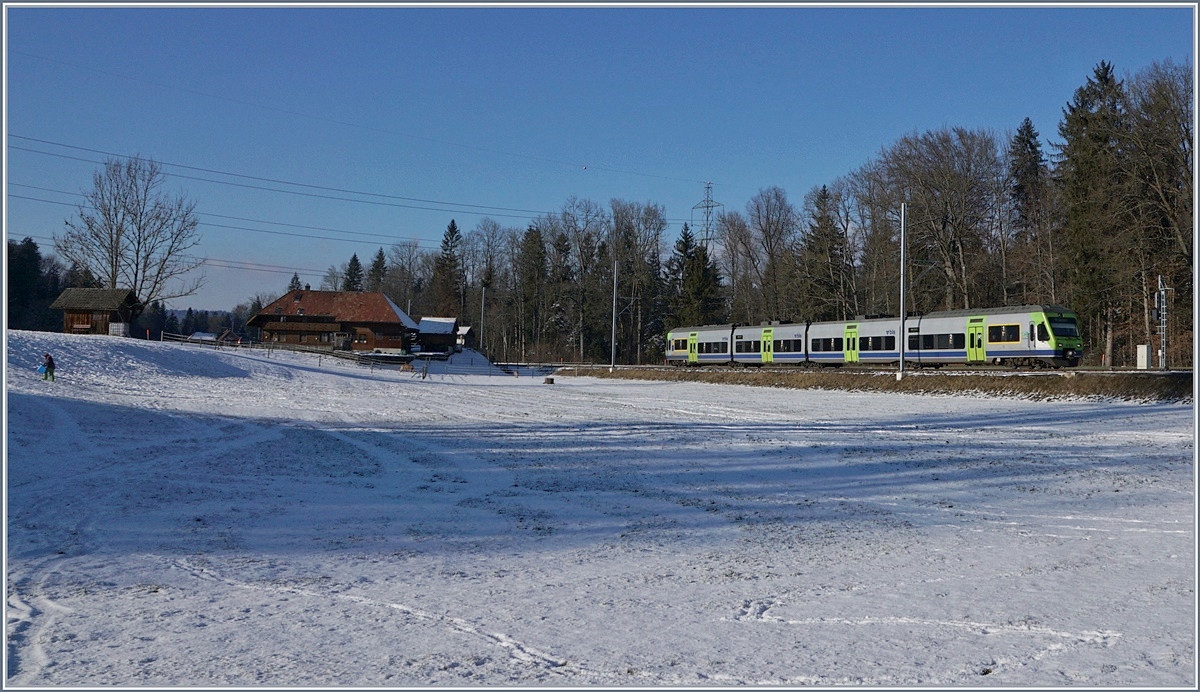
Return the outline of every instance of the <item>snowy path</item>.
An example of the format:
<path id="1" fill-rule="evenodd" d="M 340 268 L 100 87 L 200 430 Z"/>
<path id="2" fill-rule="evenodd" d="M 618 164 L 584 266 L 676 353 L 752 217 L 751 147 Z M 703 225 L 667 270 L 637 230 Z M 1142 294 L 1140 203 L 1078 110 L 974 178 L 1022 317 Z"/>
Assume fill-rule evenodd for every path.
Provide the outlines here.
<path id="1" fill-rule="evenodd" d="M 1195 533 L 1192 407 L 1084 401 L 1052 402 L 863 394 L 565 378 L 544 386 L 540 379 L 434 373 L 426 379 L 300 355 L 210 351 L 130 340 L 9 331 L 7 373 L 7 682 L 11 685 L 678 685 L 779 684 L 1191 686 L 1195 681 Z M 59 363 L 59 382 L 43 383 L 32 370 L 47 349 Z"/>

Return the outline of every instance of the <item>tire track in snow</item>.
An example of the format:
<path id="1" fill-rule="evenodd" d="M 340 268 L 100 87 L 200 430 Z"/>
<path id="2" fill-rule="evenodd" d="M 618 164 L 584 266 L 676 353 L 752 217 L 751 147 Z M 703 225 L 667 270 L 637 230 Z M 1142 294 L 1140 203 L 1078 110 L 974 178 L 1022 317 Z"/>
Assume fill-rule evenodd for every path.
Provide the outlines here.
<path id="1" fill-rule="evenodd" d="M 175 560 L 172 565 L 200 579 L 219 583 L 238 588 L 272 593 L 305 596 L 321 599 L 334 599 L 367 606 L 381 607 L 396 611 L 417 620 L 443 625 L 451 630 L 476 637 L 508 651 L 510 656 L 524 663 L 555 672 L 568 667 L 568 662 L 515 639 L 503 633 L 487 631 L 464 619 L 441 614 L 431 613 L 404 604 L 350 594 L 331 594 L 294 587 L 275 587 L 243 582 L 219 575 L 211 570 L 191 563 L 185 560 Z M 582 670 L 576 665 L 571 665 L 572 672 L 592 672 Z"/>
<path id="2" fill-rule="evenodd" d="M 860 618 L 828 617 L 818 617 L 791 619 L 769 614 L 769 610 L 777 604 L 772 599 L 748 599 L 743 601 L 735 615 L 721 621 L 748 622 L 758 622 L 794 626 L 839 625 L 853 627 L 901 625 L 959 629 L 983 636 L 1000 635 L 1034 635 L 1067 641 L 1052 641 L 1026 656 L 1033 661 L 1040 661 L 1048 656 L 1063 653 L 1070 647 L 1085 646 L 1112 647 L 1121 636 L 1120 632 L 1109 630 L 1091 630 L 1079 632 L 1064 631 L 1030 622 L 990 623 L 966 620 L 960 621 L 898 616 L 864 616 Z M 993 661 L 990 672 L 995 672 L 998 666 L 1009 663 L 1017 663 L 1016 659 L 1006 658 Z"/>
<path id="3" fill-rule="evenodd" d="M 13 685 L 21 685 L 37 677 L 51 662 L 42 645 L 43 635 L 56 621 L 58 614 L 73 612 L 71 608 L 63 606 L 44 596 L 39 595 L 32 597 L 28 603 L 21 599 L 16 588 L 8 598 L 6 633 L 8 644 L 6 681 Z"/>

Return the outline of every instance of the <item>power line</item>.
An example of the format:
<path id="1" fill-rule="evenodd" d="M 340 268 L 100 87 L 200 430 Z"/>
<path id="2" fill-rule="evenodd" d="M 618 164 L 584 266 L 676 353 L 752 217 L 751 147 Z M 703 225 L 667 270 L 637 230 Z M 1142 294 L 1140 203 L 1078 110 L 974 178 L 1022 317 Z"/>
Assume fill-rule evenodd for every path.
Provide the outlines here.
<path id="1" fill-rule="evenodd" d="M 397 236 L 350 231 L 332 228 L 291 223 L 220 214 L 203 211 L 199 213 L 204 217 L 211 217 L 242 221 L 310 230 L 326 231 L 336 233 L 377 237 L 392 240 L 398 239 L 419 242 L 434 242 L 413 236 Z M 81 193 L 19 183 L 9 182 L 8 185 L 42 191 L 75 196 Z M 16 195 L 9 195 L 13 197 L 62 205 L 67 203 L 44 200 Z M 331 240 L 340 240 L 331 238 Z"/>
<path id="2" fill-rule="evenodd" d="M 467 207 L 537 214 L 548 213 L 543 211 L 454 202 L 448 202 L 381 193 L 368 192 L 269 178 L 156 160 L 160 164 L 178 168 L 272 183 L 326 191 L 377 197 L 457 207 Z M 127 155 L 52 141 L 11 134 L 10 137 L 71 149 L 121 158 L 133 158 Z M 28 149 L 22 149 L 28 151 L 37 151 Z"/>
<path id="3" fill-rule="evenodd" d="M 171 167 L 316 190 L 380 198 L 442 205 L 442 207 L 433 207 L 363 200 L 267 187 L 168 172 L 167 174 L 177 178 L 313 198 L 427 211 L 530 220 L 530 215 L 541 216 L 554 216 L 557 212 L 443 201 L 364 191 L 283 180 L 162 161 L 154 159 L 156 163 Z M 128 159 L 133 156 L 9 133 L 8 137 L 113 157 Z M 100 165 L 105 165 L 103 161 L 8 144 L 8 148 L 42 155 Z M 687 219 L 665 218 L 669 222 L 687 222 Z M 477 210 L 490 210 L 485 213 Z"/>
<path id="4" fill-rule="evenodd" d="M 326 270 L 293 267 L 221 258 L 201 257 L 190 255 L 182 255 L 181 258 L 192 260 L 202 260 L 205 266 L 211 266 L 215 268 L 234 269 L 238 270 L 285 274 L 299 274 L 320 276 L 324 274 Z M 54 238 L 33 234 L 23 234 L 22 238 L 27 237 L 34 240 L 40 240 L 46 243 L 53 244 Z"/>
<path id="5" fill-rule="evenodd" d="M 205 92 L 175 85 L 165 84 L 35 54 L 9 48 L 9 54 L 17 54 L 45 61 L 170 90 L 174 90 L 217 100 L 244 105 L 285 114 L 358 129 L 408 138 L 431 143 L 551 164 L 584 170 L 591 169 L 620 174 L 692 183 L 704 183 L 705 181 L 631 171 L 531 155 L 452 142 L 330 118 L 240 99 Z"/>
<path id="6" fill-rule="evenodd" d="M 216 214 L 200 213 L 201 217 L 208 216 L 261 223 L 329 231 L 329 232 L 377 238 L 390 241 L 394 244 L 399 241 L 407 240 L 429 244 L 435 242 L 412 237 L 399 236 L 306 226 Z M 199 224 L 204 226 L 273 235 L 340 242 L 347 242 L 376 245 L 378 241 L 373 241 L 289 232 L 213 223 L 201 220 Z M 10 193 L 9 198 L 73 207 L 77 207 L 78 203 L 63 202 Z M 76 194 L 58 190 L 14 183 L 8 183 L 12 186 L 24 187 L 62 194 Z"/>
<path id="7" fill-rule="evenodd" d="M 499 212 L 483 212 L 475 209 L 486 209 L 499 210 L 507 208 L 455 203 L 431 202 L 457 208 L 439 208 L 372 200 L 357 199 L 292 190 L 288 190 L 181 174 L 170 172 L 166 174 L 177 178 L 306 197 L 380 206 L 447 213 L 529 219 L 529 214 L 540 214 L 549 213 L 530 210 L 525 214 L 515 214 Z M 101 161 L 23 147 L 9 144 L 8 148 L 42 155 L 103 165 Z M 395 199 L 411 199 L 402 197 L 367 192 L 349 191 L 347 193 L 366 196 L 389 197 Z M 282 181 L 280 184 L 292 185 L 334 191 L 338 188 L 323 188 L 319 186 Z M 256 179 L 252 176 L 244 176 L 234 173 L 218 172 L 217 174 Z M 133 158 L 129 156 L 98 151 L 98 153 L 125 158 Z M 187 166 L 163 162 L 158 162 L 171 167 L 192 168 Z M 474 209 L 464 209 L 460 207 L 474 207 Z"/>

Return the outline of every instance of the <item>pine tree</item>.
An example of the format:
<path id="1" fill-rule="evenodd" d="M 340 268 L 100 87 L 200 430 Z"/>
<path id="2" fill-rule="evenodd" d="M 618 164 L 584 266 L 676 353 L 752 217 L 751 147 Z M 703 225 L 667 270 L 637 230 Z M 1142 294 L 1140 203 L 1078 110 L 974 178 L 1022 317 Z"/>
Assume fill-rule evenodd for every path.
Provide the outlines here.
<path id="1" fill-rule="evenodd" d="M 289 283 L 287 288 L 287 292 L 289 292 L 302 289 L 303 287 L 300 279 L 298 273 L 294 273 Z"/>
<path id="2" fill-rule="evenodd" d="M 1058 129 L 1063 140 L 1056 172 L 1061 185 L 1065 218 L 1059 243 L 1066 276 L 1069 304 L 1079 313 L 1084 329 L 1093 339 L 1103 331 L 1105 362 L 1112 363 L 1112 327 L 1113 311 L 1128 268 L 1127 251 L 1131 245 L 1126 236 L 1130 224 L 1125 202 L 1121 140 L 1126 127 L 1123 88 L 1110 63 L 1101 62 L 1064 110 L 1064 118 Z"/>
<path id="3" fill-rule="evenodd" d="M 186 312 L 185 316 L 180 325 L 180 333 L 189 336 L 198 330 L 197 327 L 197 315 L 195 311 L 189 307 Z"/>
<path id="4" fill-rule="evenodd" d="M 359 292 L 363 291 L 363 269 L 356 253 L 351 257 L 344 273 L 341 288 L 342 291 L 353 292 Z"/>
<path id="5" fill-rule="evenodd" d="M 1027 289 L 1022 302 L 1057 301 L 1056 267 L 1053 238 L 1050 232 L 1052 205 L 1049 171 L 1037 131 L 1029 118 L 1025 118 L 1010 143 L 1008 152 L 1010 185 L 1009 198 L 1012 204 L 1016 243 L 1014 250 L 1016 274 L 1024 278 L 1020 283 Z"/>
<path id="6" fill-rule="evenodd" d="M 137 321 L 137 327 L 134 331 L 135 335 L 148 333 L 148 338 L 152 340 L 159 340 L 167 322 L 167 315 L 165 307 L 161 301 L 153 301 L 139 317 Z"/>
<path id="7" fill-rule="evenodd" d="M 516 282 L 516 305 L 518 324 L 518 343 L 523 358 L 539 357 L 543 330 L 542 318 L 544 308 L 543 301 L 547 287 L 547 255 L 544 237 L 540 229 L 531 224 L 522 235 L 515 259 L 514 271 Z"/>
<path id="8" fill-rule="evenodd" d="M 704 246 L 697 243 L 689 227 L 685 224 L 674 247 L 674 251 L 667 264 L 668 280 L 670 284 L 668 301 L 673 318 L 673 327 L 709 324 L 722 320 L 724 315 L 720 273 Z"/>
<path id="9" fill-rule="evenodd" d="M 852 312 L 852 264 L 847 252 L 848 242 L 845 231 L 834 219 L 834 197 L 826 185 L 811 192 L 806 200 L 811 220 L 800 247 L 800 262 L 804 270 L 802 280 L 802 310 L 808 312 L 802 316 L 812 321 L 844 319 Z"/>
<path id="10" fill-rule="evenodd" d="M 9 328 L 18 329 L 29 329 L 33 303 L 36 295 L 42 260 L 38 245 L 27 236 L 20 244 L 12 240 L 7 240 L 7 315 Z"/>
<path id="11" fill-rule="evenodd" d="M 379 248 L 367 273 L 367 290 L 370 292 L 377 292 L 381 291 L 387 274 L 387 261 L 386 256 L 382 248 Z"/>
<path id="12" fill-rule="evenodd" d="M 435 262 L 431 284 L 433 308 L 438 315 L 449 316 L 458 316 L 462 309 L 463 294 L 462 289 L 462 248 L 463 238 L 453 218 L 444 233 L 441 245 L 441 251 Z"/>

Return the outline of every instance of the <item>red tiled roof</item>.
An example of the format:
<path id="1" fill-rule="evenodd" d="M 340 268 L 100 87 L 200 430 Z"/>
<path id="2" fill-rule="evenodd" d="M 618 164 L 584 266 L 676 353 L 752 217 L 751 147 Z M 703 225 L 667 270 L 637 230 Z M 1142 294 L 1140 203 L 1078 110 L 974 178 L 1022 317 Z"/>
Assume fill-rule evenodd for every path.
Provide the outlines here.
<path id="1" fill-rule="evenodd" d="M 252 322 L 278 321 L 277 316 L 329 317 L 338 322 L 385 324 L 402 324 L 411 329 L 417 329 L 417 324 L 383 293 L 299 290 L 293 290 L 265 307 L 252 318 Z"/>

